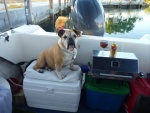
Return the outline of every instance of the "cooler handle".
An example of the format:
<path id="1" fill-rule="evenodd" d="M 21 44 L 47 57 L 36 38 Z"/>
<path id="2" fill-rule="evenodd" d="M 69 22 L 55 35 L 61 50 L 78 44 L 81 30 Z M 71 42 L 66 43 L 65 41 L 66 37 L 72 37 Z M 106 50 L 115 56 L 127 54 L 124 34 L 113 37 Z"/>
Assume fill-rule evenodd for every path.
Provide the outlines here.
<path id="1" fill-rule="evenodd" d="M 54 88 L 47 88 L 46 93 L 49 94 L 54 94 Z"/>
<path id="2" fill-rule="evenodd" d="M 82 77 L 81 84 L 81 90 L 85 82 L 85 74 L 84 72 Z"/>

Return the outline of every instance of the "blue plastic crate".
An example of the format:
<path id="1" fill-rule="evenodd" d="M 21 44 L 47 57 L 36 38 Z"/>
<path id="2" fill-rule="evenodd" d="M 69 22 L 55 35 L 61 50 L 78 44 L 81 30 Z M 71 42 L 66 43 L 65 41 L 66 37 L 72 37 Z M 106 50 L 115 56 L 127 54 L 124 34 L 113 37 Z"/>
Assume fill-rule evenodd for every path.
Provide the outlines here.
<path id="1" fill-rule="evenodd" d="M 106 79 L 102 79 L 94 78 L 90 75 L 86 75 L 85 84 L 84 84 L 86 91 L 86 102 L 87 106 L 88 106 L 93 109 L 97 109 L 99 110 L 113 112 L 117 112 L 123 104 L 126 96 L 129 94 L 130 90 L 129 86 L 127 81 L 112 80 Z"/>
<path id="2" fill-rule="evenodd" d="M 117 112 L 123 104 L 124 100 L 126 96 L 127 95 L 121 95 L 111 94 L 100 92 L 94 91 L 86 88 L 86 103 L 89 108 L 100 110 L 104 111 L 113 112 Z"/>

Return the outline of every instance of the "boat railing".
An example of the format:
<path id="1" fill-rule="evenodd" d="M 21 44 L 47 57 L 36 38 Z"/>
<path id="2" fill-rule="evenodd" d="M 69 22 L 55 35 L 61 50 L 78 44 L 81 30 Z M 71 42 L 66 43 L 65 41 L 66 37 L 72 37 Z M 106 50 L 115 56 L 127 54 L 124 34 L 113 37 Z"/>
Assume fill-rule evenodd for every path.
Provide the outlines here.
<path id="1" fill-rule="evenodd" d="M 10 20 L 10 17 L 8 11 L 7 5 L 5 0 L 3 0 L 6 12 L 8 21 L 10 26 L 11 33 L 14 33 L 12 24 Z"/>

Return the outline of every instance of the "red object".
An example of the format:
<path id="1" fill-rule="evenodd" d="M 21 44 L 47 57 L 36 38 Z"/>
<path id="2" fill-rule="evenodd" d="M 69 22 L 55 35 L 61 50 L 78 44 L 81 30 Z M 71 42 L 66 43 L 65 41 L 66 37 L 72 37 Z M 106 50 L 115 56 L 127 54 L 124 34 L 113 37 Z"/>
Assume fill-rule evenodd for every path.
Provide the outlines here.
<path id="1" fill-rule="evenodd" d="M 20 85 L 20 81 L 17 78 L 9 78 L 9 79 L 7 79 L 8 83 L 10 84 L 11 92 L 12 92 L 12 94 L 14 94 L 20 91 L 21 90 L 21 87 L 18 86 L 16 85 L 15 84 L 17 84 Z M 15 84 L 12 84 L 15 83 Z M 13 82 L 13 83 L 12 82 Z"/>
<path id="2" fill-rule="evenodd" d="M 147 78 L 146 80 L 150 85 L 150 78 Z"/>
<path id="3" fill-rule="evenodd" d="M 125 106 L 127 113 L 133 113 L 133 110 L 136 102 L 139 95 L 141 95 L 141 94 L 146 96 L 150 96 L 150 84 L 143 78 L 136 78 L 135 81 L 131 81 L 129 82 L 130 90 L 131 90 L 129 96 L 128 95 L 125 101 Z"/>
<path id="4" fill-rule="evenodd" d="M 103 48 L 106 48 L 108 46 L 108 42 L 100 42 L 100 46 Z"/>

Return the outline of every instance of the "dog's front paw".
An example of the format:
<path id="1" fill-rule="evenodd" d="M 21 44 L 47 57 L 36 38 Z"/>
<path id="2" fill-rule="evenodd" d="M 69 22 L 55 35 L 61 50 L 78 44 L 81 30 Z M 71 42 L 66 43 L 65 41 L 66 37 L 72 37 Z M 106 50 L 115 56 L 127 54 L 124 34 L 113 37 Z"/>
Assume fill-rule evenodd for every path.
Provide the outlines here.
<path id="1" fill-rule="evenodd" d="M 61 80 L 65 78 L 66 76 L 67 75 L 62 75 L 60 72 L 56 71 L 56 73 L 57 77 Z"/>
<path id="2" fill-rule="evenodd" d="M 71 67 L 70 66 L 70 70 L 75 71 L 79 70 L 77 69 L 79 68 Z"/>
<path id="3" fill-rule="evenodd" d="M 57 77 L 61 80 L 65 78 L 67 76 L 65 75 L 61 75 Z"/>
<path id="4" fill-rule="evenodd" d="M 57 75 L 60 80 L 64 79 L 63 78 L 63 76 L 61 75 Z"/>
<path id="5" fill-rule="evenodd" d="M 37 72 L 42 73 L 44 73 L 44 70 L 42 69 L 37 69 Z"/>
<path id="6" fill-rule="evenodd" d="M 52 71 L 55 70 L 49 67 L 44 68 L 48 71 Z"/>
<path id="7" fill-rule="evenodd" d="M 67 75 L 62 75 L 62 79 L 64 79 L 66 76 Z"/>

